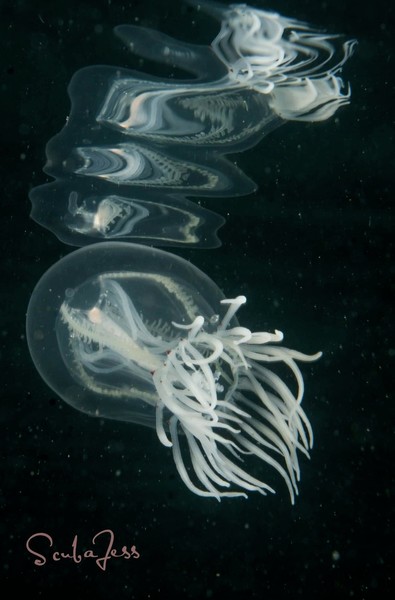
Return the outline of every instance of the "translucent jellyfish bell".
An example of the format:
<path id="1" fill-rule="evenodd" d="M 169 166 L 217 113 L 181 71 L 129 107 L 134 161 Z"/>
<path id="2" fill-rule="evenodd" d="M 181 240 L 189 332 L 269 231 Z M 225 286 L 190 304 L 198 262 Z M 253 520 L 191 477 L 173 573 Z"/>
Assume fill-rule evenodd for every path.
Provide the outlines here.
<path id="1" fill-rule="evenodd" d="M 56 393 L 75 408 L 92 415 L 122 420 L 155 427 L 160 441 L 166 446 L 172 447 L 175 464 L 184 483 L 197 495 L 219 498 L 226 496 L 246 496 L 246 492 L 257 491 L 263 494 L 275 491 L 263 480 L 262 463 L 275 469 L 284 479 L 293 503 L 300 474 L 298 452 L 307 455 L 313 439 L 310 424 L 301 406 L 304 390 L 303 379 L 296 361 L 313 361 L 321 354 L 309 356 L 280 346 L 282 332 L 253 332 L 238 323 L 235 314 L 246 301 L 244 296 L 227 300 L 213 281 L 187 261 L 163 251 L 133 244 L 104 242 L 74 252 L 55 264 L 40 280 L 31 297 L 27 317 L 27 337 L 32 358 L 41 376 Z M 294 390 L 275 372 L 278 365 L 286 366 L 294 379 Z"/>
<path id="2" fill-rule="evenodd" d="M 27 316 L 27 332 L 29 348 L 36 367 L 47 384 L 69 404 L 89 414 L 141 423 L 154 426 L 157 396 L 150 372 L 151 366 L 147 361 L 148 375 L 136 361 L 135 370 L 133 360 L 126 359 L 125 366 L 121 356 L 110 346 L 101 359 L 94 351 L 102 344 L 94 338 L 93 331 L 101 328 L 92 321 L 95 307 L 117 326 L 117 332 L 124 331 L 124 335 L 136 340 L 143 347 L 150 344 L 148 339 L 140 338 L 145 330 L 155 336 L 157 345 L 160 339 L 172 340 L 180 331 L 172 323 L 189 324 L 199 312 L 209 322 L 224 296 L 210 279 L 189 263 L 174 255 L 153 248 L 121 242 L 103 242 L 69 254 L 47 271 L 36 286 L 29 304 Z M 89 353 L 95 361 L 88 362 Z"/>

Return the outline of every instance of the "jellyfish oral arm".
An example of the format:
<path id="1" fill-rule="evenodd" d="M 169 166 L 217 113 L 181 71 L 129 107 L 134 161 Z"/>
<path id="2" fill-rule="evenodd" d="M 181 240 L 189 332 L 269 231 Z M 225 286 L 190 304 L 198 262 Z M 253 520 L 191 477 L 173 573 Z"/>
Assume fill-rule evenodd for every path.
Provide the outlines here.
<path id="1" fill-rule="evenodd" d="M 106 347 L 113 351 L 122 361 L 130 361 L 147 371 L 155 371 L 162 363 L 158 357 L 153 354 L 145 347 L 139 344 L 129 335 L 102 310 L 96 306 L 87 311 L 71 308 L 64 302 L 61 307 L 60 312 L 62 320 L 68 325 L 70 332 L 77 336 L 86 340 L 91 344 L 94 343 L 101 347 Z"/>

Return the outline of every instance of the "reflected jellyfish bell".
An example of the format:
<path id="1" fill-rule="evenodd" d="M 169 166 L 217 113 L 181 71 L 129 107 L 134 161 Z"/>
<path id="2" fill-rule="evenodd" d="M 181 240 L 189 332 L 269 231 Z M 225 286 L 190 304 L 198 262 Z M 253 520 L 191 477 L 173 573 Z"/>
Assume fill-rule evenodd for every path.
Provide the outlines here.
<path id="1" fill-rule="evenodd" d="M 199 495 L 218 498 L 248 495 L 251 490 L 264 494 L 275 491 L 261 478 L 262 463 L 270 466 L 282 476 L 294 502 L 299 476 L 298 452 L 307 455 L 313 441 L 311 426 L 301 406 L 304 387 L 297 361 L 314 361 L 321 353 L 310 356 L 280 346 L 282 332 L 253 332 L 238 323 L 236 314 L 247 299 L 243 296 L 227 300 L 213 281 L 190 263 L 172 254 L 146 246 L 123 243 L 104 242 L 75 251 L 58 262 L 41 278 L 31 297 L 27 318 L 27 337 L 32 358 L 43 379 L 63 399 L 76 408 L 91 415 L 122 420 L 154 427 L 161 442 L 172 449 L 176 467 L 183 481 L 191 491 Z M 293 381 L 283 380 L 276 369 L 286 366 Z"/>

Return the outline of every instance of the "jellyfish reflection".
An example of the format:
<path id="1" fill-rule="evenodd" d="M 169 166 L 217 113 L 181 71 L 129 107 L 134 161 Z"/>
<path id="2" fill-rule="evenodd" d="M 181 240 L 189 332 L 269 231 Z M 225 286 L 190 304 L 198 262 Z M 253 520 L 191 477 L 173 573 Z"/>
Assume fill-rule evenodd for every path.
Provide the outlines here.
<path id="1" fill-rule="evenodd" d="M 208 244 L 206 232 L 211 224 L 214 237 L 222 218 L 206 211 L 185 198 L 200 196 L 209 197 L 240 196 L 252 193 L 257 186 L 226 156 L 253 146 L 274 129 L 289 120 L 314 122 L 327 119 L 350 100 L 350 87 L 344 84 L 340 74 L 354 47 L 354 42 L 321 32 L 296 20 L 241 4 L 223 5 L 195 0 L 187 0 L 191 4 L 208 12 L 220 22 L 219 31 L 209 46 L 186 43 L 147 28 L 128 25 L 117 26 L 115 32 L 133 53 L 181 69 L 188 77 L 176 79 L 172 77 L 162 78 L 114 66 L 89 66 L 75 73 L 70 83 L 71 112 L 66 125 L 47 145 L 47 163 L 44 170 L 57 181 L 34 188 L 30 195 L 33 206 L 32 217 L 67 242 L 80 245 L 98 240 L 97 228 L 86 227 L 80 232 L 69 218 L 69 195 L 65 192 L 71 185 L 83 202 L 90 203 L 92 185 L 102 187 L 101 196 L 122 198 L 122 227 L 106 228 L 104 239 L 126 238 L 146 242 L 141 232 L 154 213 L 153 204 L 146 203 L 147 215 L 142 218 L 140 233 L 134 238 L 135 212 L 135 190 L 141 202 L 150 201 L 149 192 L 161 193 L 160 205 L 165 209 L 157 218 L 158 227 L 147 234 L 146 243 L 203 246 L 218 246 L 217 239 Z M 165 208 L 172 208 L 174 195 L 189 221 L 201 223 L 193 236 L 186 236 L 175 227 L 164 239 L 160 232 L 170 222 Z M 44 202 L 54 190 L 58 193 L 57 220 L 53 220 Z"/>
<path id="2" fill-rule="evenodd" d="M 60 190 L 57 184 L 53 183 L 35 188 L 30 194 L 33 202 L 32 217 L 56 234 L 61 241 L 76 246 L 82 246 L 95 241 L 121 240 L 166 246 L 197 246 L 201 248 L 214 248 L 221 245 L 216 232 L 226 222 L 223 217 L 195 203 L 188 201 L 186 197 L 178 194 L 165 194 L 145 189 L 143 194 L 135 193 L 127 196 L 116 193 L 109 194 L 107 189 L 101 185 L 86 185 L 64 182 Z"/>
<path id="3" fill-rule="evenodd" d="M 49 386 L 71 405 L 89 414 L 154 426 L 161 443 L 172 448 L 176 468 L 184 482 L 195 494 L 216 498 L 242 496 L 253 490 L 263 494 L 274 491 L 255 470 L 254 462 L 268 464 L 284 478 L 293 503 L 300 474 L 298 452 L 307 455 L 313 439 L 311 426 L 301 406 L 305 386 L 296 361 L 314 361 L 321 353 L 309 356 L 277 345 L 282 341 L 282 332 L 253 332 L 238 323 L 235 315 L 246 300 L 244 296 L 227 300 L 212 280 L 185 260 L 159 250 L 131 244 L 103 242 L 72 253 L 52 267 L 39 282 L 29 303 L 27 329 L 30 352 L 38 370 Z M 295 379 L 295 392 L 275 373 L 278 365 L 286 366 Z"/>

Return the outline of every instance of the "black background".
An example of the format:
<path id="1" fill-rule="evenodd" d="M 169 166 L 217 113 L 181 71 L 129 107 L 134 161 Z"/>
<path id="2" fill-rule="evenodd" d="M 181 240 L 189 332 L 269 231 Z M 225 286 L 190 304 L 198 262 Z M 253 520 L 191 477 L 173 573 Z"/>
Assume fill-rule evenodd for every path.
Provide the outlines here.
<path id="1" fill-rule="evenodd" d="M 28 189 L 48 180 L 41 170 L 45 160 L 45 142 L 63 127 L 69 108 L 66 86 L 75 70 L 90 64 L 117 64 L 170 75 L 162 66 L 148 65 L 129 55 L 112 33 L 114 25 L 134 21 L 186 40 L 207 43 L 217 34 L 217 24 L 177 0 L 93 1 L 1 1 L 1 86 L 1 322 L 2 393 L 1 404 L 1 552 L 2 587 L 35 598 L 73 597 L 82 598 L 279 598 L 390 598 L 394 590 L 394 415 L 392 391 L 395 350 L 393 331 L 393 273 L 394 119 L 394 57 L 392 45 L 394 14 L 389 2 L 286 0 L 255 4 L 359 39 L 357 50 L 344 69 L 344 78 L 352 83 L 352 103 L 322 124 L 288 123 L 265 138 L 258 146 L 233 158 L 259 185 L 258 193 L 248 198 L 205 202 L 226 217 L 220 250 L 182 252 L 215 281 L 228 297 L 242 293 L 249 299 L 239 319 L 252 329 L 283 329 L 287 346 L 307 352 L 324 351 L 322 360 L 304 369 L 307 388 L 305 407 L 314 427 L 315 445 L 310 462 L 303 460 L 300 496 L 293 508 L 281 484 L 276 496 L 218 501 L 199 498 L 188 491 L 178 477 L 169 450 L 161 446 L 154 431 L 122 422 L 98 421 L 72 409 L 52 394 L 33 367 L 26 345 L 24 326 L 28 298 L 42 273 L 71 249 L 29 219 Z M 34 532 L 47 532 L 54 538 L 54 550 L 69 551 L 75 533 L 83 550 L 91 546 L 92 535 L 107 527 L 115 532 L 116 545 L 135 544 L 142 556 L 136 561 L 113 560 L 104 573 L 90 560 L 78 565 L 66 560 L 36 568 L 24 544 Z"/>

